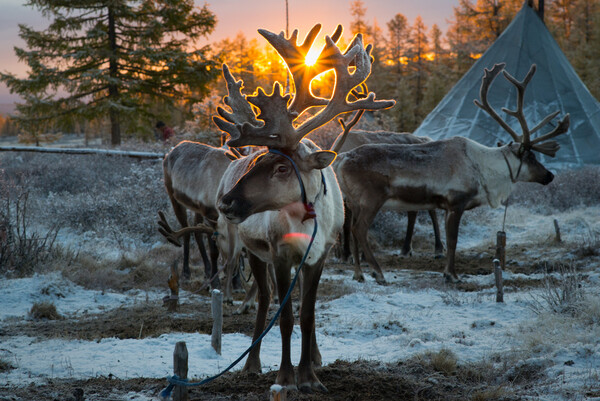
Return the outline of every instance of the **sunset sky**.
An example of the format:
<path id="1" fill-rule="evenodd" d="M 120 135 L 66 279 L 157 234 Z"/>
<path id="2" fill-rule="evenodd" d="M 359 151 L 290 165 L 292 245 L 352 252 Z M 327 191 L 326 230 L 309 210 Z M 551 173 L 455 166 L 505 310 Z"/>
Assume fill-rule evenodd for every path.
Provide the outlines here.
<path id="1" fill-rule="evenodd" d="M 214 0 L 207 2 L 210 10 L 217 15 L 218 23 L 214 32 L 204 42 L 213 42 L 229 37 L 233 37 L 239 32 L 243 32 L 249 38 L 258 37 L 257 28 L 264 28 L 278 33 L 285 28 L 285 0 L 262 0 L 258 1 L 238 0 Z M 411 25 L 415 19 L 420 14 L 428 30 L 435 23 L 445 32 L 453 13 L 453 7 L 458 6 L 458 0 L 372 0 L 364 2 L 367 9 L 367 19 L 371 24 L 375 21 L 385 32 L 387 23 L 398 12 L 406 16 Z M 23 46 L 24 42 L 18 37 L 18 24 L 23 23 L 43 30 L 50 22 L 32 8 L 23 6 L 24 0 L 0 0 L 0 52 L 1 56 L 0 70 L 12 72 L 24 77 L 27 65 L 19 62 L 14 54 L 13 46 Z M 290 32 L 295 28 L 299 29 L 301 38 L 317 22 L 323 23 L 323 33 L 331 34 L 335 28 L 336 24 L 341 23 L 347 31 L 351 20 L 350 9 L 351 0 L 288 0 L 289 8 L 289 24 Z M 16 96 L 10 95 L 4 85 L 0 83 L 0 103 L 8 103 L 17 100 Z M 196 0 L 197 5 L 203 5 L 204 1 Z"/>

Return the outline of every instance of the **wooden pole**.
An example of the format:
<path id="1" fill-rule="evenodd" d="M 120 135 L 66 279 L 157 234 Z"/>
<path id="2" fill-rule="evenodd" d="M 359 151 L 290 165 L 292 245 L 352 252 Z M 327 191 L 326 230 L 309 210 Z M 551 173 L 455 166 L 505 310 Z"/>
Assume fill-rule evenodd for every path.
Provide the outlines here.
<path id="1" fill-rule="evenodd" d="M 506 264 L 505 252 L 506 250 L 506 233 L 503 231 L 498 231 L 497 234 L 497 242 L 495 258 L 499 260 L 502 269 L 505 270 Z"/>
<path id="2" fill-rule="evenodd" d="M 178 269 L 178 265 L 176 260 L 171 266 L 171 274 L 168 280 L 168 285 L 172 295 L 164 297 L 163 302 L 167 305 L 167 309 L 169 312 L 173 312 L 177 311 L 178 303 L 179 282 Z"/>
<path id="3" fill-rule="evenodd" d="M 56 148 L 44 147 L 22 146 L 0 146 L 0 152 L 4 151 L 23 152 L 57 153 L 64 154 L 74 154 L 81 155 L 96 154 L 110 156 L 123 156 L 141 159 L 149 159 L 162 160 L 165 155 L 164 153 L 129 151 L 103 149 L 85 148 Z"/>
<path id="4" fill-rule="evenodd" d="M 496 297 L 496 302 L 503 302 L 503 283 L 502 270 L 500 262 L 498 259 L 494 259 L 493 262 L 494 266 L 494 270 L 495 282 L 497 290 Z"/>
<path id="5" fill-rule="evenodd" d="M 495 284 L 497 289 L 496 302 L 503 302 L 503 289 L 502 272 L 506 267 L 506 233 L 503 231 L 497 231 L 497 241 L 496 252 L 495 257 L 493 261 L 494 267 Z"/>
<path id="6" fill-rule="evenodd" d="M 174 368 L 174 374 L 178 376 L 181 379 L 187 379 L 188 369 L 188 353 L 185 341 L 184 343 L 182 340 L 181 342 L 177 342 L 175 348 L 173 356 Z M 173 401 L 189 401 L 188 388 L 184 386 L 175 385 L 173 393 Z"/>
<path id="7" fill-rule="evenodd" d="M 556 237 L 555 236 L 556 242 L 561 243 L 562 241 L 560 232 L 560 228 L 557 219 L 554 219 L 554 225 Z"/>
<path id="8" fill-rule="evenodd" d="M 212 301 L 211 308 L 213 320 L 213 324 L 211 338 L 211 344 L 217 353 L 217 354 L 221 355 L 222 336 L 223 316 L 223 296 L 222 292 L 217 289 L 212 290 Z"/>
<path id="9" fill-rule="evenodd" d="M 270 387 L 270 401 L 286 401 L 286 388 L 276 384 L 275 384 Z"/>

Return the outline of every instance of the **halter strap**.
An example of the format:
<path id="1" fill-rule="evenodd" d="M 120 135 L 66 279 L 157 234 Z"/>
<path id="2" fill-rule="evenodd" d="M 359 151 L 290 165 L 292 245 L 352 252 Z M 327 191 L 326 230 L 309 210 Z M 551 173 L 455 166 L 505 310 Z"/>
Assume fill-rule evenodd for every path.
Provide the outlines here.
<path id="1" fill-rule="evenodd" d="M 520 162 L 517 172 L 516 176 L 514 176 L 509 162 L 504 152 L 501 152 L 506 163 L 509 171 L 510 178 L 512 183 L 516 183 L 522 167 L 523 162 L 522 157 L 519 158 Z"/>
<path id="2" fill-rule="evenodd" d="M 269 149 L 268 152 L 279 155 L 284 157 L 290 161 L 294 169 L 300 185 L 302 202 L 304 206 L 305 210 L 305 214 L 302 220 L 302 222 L 309 219 L 313 219 L 316 217 L 316 213 L 314 209 L 314 205 L 312 202 L 308 202 L 307 198 L 304 184 L 297 165 L 292 158 L 288 155 L 276 149 Z M 321 179 L 324 189 L 324 194 L 326 194 L 327 190 L 324 176 L 321 170 Z"/>

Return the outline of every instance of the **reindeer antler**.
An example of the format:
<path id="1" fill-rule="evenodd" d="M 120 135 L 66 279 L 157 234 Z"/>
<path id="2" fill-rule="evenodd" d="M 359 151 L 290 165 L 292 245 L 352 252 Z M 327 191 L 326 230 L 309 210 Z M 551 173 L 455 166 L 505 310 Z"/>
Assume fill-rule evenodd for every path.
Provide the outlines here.
<path id="1" fill-rule="evenodd" d="M 208 226 L 203 224 L 199 224 L 195 226 L 185 227 L 177 231 L 173 230 L 168 223 L 164 214 L 162 211 L 158 211 L 159 219 L 158 223 L 159 227 L 158 230 L 168 241 L 177 246 L 181 248 L 181 243 L 179 242 L 179 238 L 184 235 L 188 233 L 196 232 L 209 233 L 209 234 L 214 232 L 214 229 Z"/>
<path id="2" fill-rule="evenodd" d="M 290 110 L 300 113 L 312 106 L 325 106 L 327 103 L 327 99 L 320 98 L 313 95 L 310 91 L 310 82 L 318 75 L 334 67 L 326 61 L 326 57 L 321 57 L 321 53 L 314 64 L 310 66 L 306 64 L 306 57 L 321 29 L 321 24 L 316 24 L 309 32 L 306 36 L 304 42 L 299 46 L 297 45 L 298 29 L 294 30 L 290 38 L 286 39 L 283 31 L 278 35 L 263 29 L 257 30 L 273 47 L 284 60 L 293 78 L 296 91 L 293 102 L 290 106 Z M 331 37 L 333 43 L 337 43 L 343 32 L 343 27 L 339 24 Z"/>
<path id="3" fill-rule="evenodd" d="M 567 132 L 570 124 L 570 117 L 567 113 L 556 127 L 550 132 L 532 140 L 531 135 L 547 124 L 558 115 L 560 111 L 553 112 L 547 116 L 533 128 L 530 130 L 523 111 L 524 99 L 524 95 L 526 88 L 536 71 L 536 66 L 534 63 L 523 80 L 519 81 L 504 70 L 505 63 L 495 64 L 491 70 L 485 69 L 480 90 L 480 96 L 481 102 L 474 99 L 474 103 L 485 111 L 505 129 L 511 136 L 515 142 L 521 143 L 525 150 L 533 150 L 538 151 L 549 156 L 554 157 L 560 146 L 556 141 L 548 141 L 550 139 Z M 487 95 L 492 82 L 500 72 L 501 70 L 506 79 L 517 88 L 517 110 L 502 109 L 505 113 L 516 118 L 521 126 L 522 131 L 522 135 L 519 135 L 498 115 L 488 102 Z"/>
<path id="4" fill-rule="evenodd" d="M 332 37 L 326 36 L 326 44 L 318 59 L 314 69 L 301 66 L 320 29 L 320 25 L 316 25 L 308 34 L 303 44 L 299 46 L 295 45 L 297 38 L 297 30 L 286 40 L 282 34 L 276 35 L 264 30 L 258 31 L 274 46 L 284 59 L 293 75 L 296 88 L 294 99 L 289 107 L 291 95 L 282 95 L 281 86 L 277 81 L 270 96 L 260 87 L 253 96 L 247 96 L 245 100 L 261 110 L 256 119 L 250 118 L 243 122 L 234 119 L 229 116 L 215 117 L 214 122 L 223 130 L 231 134 L 228 145 L 234 147 L 258 145 L 294 150 L 303 137 L 318 127 L 327 123 L 340 114 L 361 109 L 372 110 L 388 108 L 395 104 L 393 100 L 376 101 L 374 93 L 369 93 L 366 97 L 349 103 L 347 98 L 354 88 L 364 82 L 371 72 L 371 45 L 364 47 L 361 34 L 357 34 L 343 54 L 335 43 L 341 34 L 341 26 L 337 29 Z M 333 68 L 337 77 L 331 99 L 318 98 L 310 93 L 310 82 L 317 74 Z M 320 112 L 296 128 L 293 121 L 306 109 L 315 106 L 325 106 Z M 224 73 L 229 87 L 231 81 L 236 82 L 233 78 Z M 356 67 L 350 72 L 350 66 Z M 250 108 L 244 105 L 242 109 Z"/>
<path id="5" fill-rule="evenodd" d="M 228 91 L 228 96 L 223 97 L 223 103 L 227 105 L 233 111 L 229 112 L 221 107 L 217 107 L 217 112 L 223 118 L 213 117 L 215 124 L 223 131 L 227 132 L 230 136 L 239 135 L 238 127 L 235 126 L 248 122 L 252 124 L 259 125 L 260 123 L 256 120 L 254 112 L 242 93 L 243 80 L 236 81 L 225 63 L 222 67 L 223 76 L 226 82 Z"/>

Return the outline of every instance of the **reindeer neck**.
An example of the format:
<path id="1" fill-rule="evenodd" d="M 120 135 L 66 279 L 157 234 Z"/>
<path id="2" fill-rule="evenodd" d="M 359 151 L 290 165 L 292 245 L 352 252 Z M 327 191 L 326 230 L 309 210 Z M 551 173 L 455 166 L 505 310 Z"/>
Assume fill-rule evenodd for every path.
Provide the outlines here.
<path id="1" fill-rule="evenodd" d="M 509 149 L 508 144 L 501 147 L 487 147 L 480 144 L 483 157 L 477 160 L 477 167 L 480 173 L 480 185 L 485 193 L 485 197 L 489 205 L 494 208 L 498 207 L 507 200 L 512 190 L 514 183 L 511 177 L 511 170 L 514 176 L 517 170 L 519 161 Z"/>

